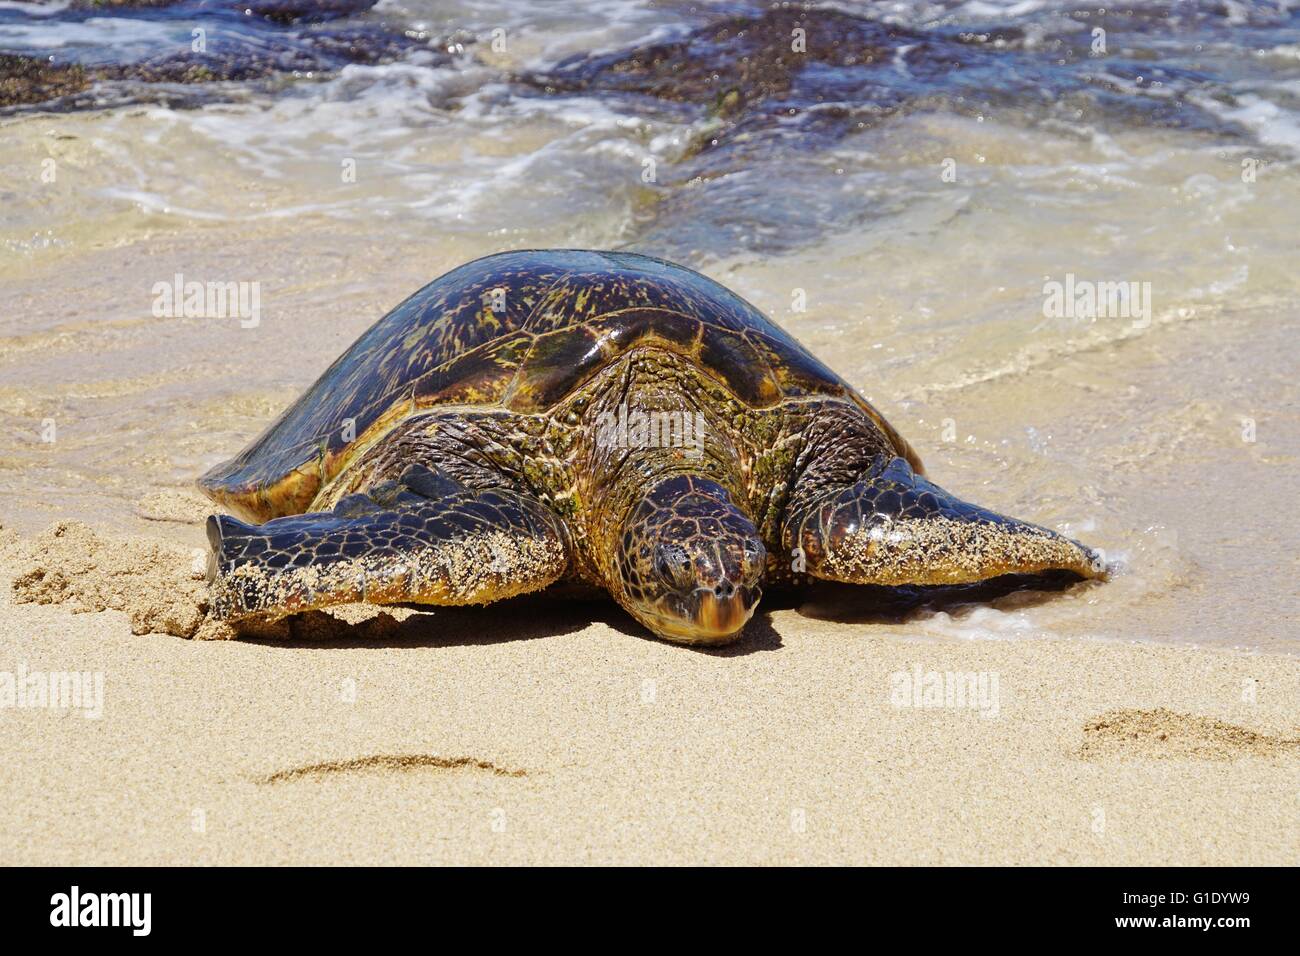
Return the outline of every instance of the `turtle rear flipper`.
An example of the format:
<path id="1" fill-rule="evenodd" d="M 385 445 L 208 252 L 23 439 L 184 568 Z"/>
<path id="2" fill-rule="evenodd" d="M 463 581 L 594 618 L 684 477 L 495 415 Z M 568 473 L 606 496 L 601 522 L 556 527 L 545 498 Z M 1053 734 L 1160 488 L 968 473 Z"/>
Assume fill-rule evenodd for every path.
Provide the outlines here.
<path id="1" fill-rule="evenodd" d="M 569 563 L 564 537 L 557 519 L 540 503 L 510 489 L 469 490 L 463 486 L 437 488 L 444 493 L 435 500 L 410 490 L 411 486 L 433 490 L 424 475 L 409 483 L 405 477 L 399 488 L 375 488 L 370 495 L 350 495 L 332 512 L 307 513 L 252 526 L 222 514 L 208 518 L 207 532 L 212 551 L 209 564 L 213 613 L 221 619 L 257 618 L 266 621 L 342 603 L 450 605 L 484 604 L 546 587 L 562 577 Z"/>
<path id="2" fill-rule="evenodd" d="M 1053 531 L 996 513 L 958 499 L 921 476 L 902 457 L 881 458 L 853 485 L 824 493 L 785 521 L 784 545 L 805 559 L 807 572 L 818 578 L 849 583 L 893 586 L 966 584 L 1004 575 L 1067 571 L 1084 578 L 1104 578 L 1107 570 L 1097 553 Z"/>

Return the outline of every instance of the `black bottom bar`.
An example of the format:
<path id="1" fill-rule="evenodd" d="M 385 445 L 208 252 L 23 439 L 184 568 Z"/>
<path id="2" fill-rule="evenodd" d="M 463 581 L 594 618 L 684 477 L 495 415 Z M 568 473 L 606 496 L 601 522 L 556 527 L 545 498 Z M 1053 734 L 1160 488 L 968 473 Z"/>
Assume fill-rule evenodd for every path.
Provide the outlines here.
<path id="1" fill-rule="evenodd" d="M 864 941 L 898 935 L 919 940 L 930 933 L 974 932 L 986 938 L 1072 941 L 1096 937 L 1142 941 L 1203 939 L 1226 944 L 1283 933 L 1294 926 L 1291 871 L 1266 869 L 1020 869 L 728 871 L 706 870 L 625 871 L 598 877 L 578 870 L 540 874 L 522 870 L 124 869 L 8 869 L 0 904 L 7 931 L 55 938 L 76 933 L 80 942 L 143 939 L 308 943 L 375 942 L 375 934 L 415 934 L 478 927 L 492 934 L 575 932 L 584 938 L 613 918 L 654 935 L 680 933 L 687 924 L 715 923 L 705 934 L 759 932 L 776 921 L 822 932 L 850 928 Z"/>

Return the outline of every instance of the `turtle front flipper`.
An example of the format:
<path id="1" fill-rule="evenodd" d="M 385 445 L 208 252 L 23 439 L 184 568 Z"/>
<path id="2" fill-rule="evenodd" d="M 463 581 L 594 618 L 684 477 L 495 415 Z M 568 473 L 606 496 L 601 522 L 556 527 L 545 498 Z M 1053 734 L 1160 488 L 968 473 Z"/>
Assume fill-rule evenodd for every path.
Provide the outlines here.
<path id="1" fill-rule="evenodd" d="M 333 511 L 279 518 L 254 526 L 223 515 L 209 517 L 206 530 L 212 550 L 208 566 L 214 616 L 227 620 L 254 618 L 270 621 L 292 614 L 343 603 L 455 605 L 484 604 L 544 588 L 562 577 L 569 564 L 564 534 L 558 519 L 539 502 L 510 489 L 473 490 L 420 466 L 411 466 L 400 480 L 343 499 Z"/>
<path id="2" fill-rule="evenodd" d="M 827 490 L 787 517 L 783 531 L 783 545 L 815 577 L 847 583 L 894 586 L 966 584 L 1008 574 L 1038 574 L 1050 571 L 1069 571 L 1083 578 L 1106 577 L 1104 562 L 1090 549 L 1050 530 L 989 511 L 956 498 L 916 473 L 905 459 L 880 457 L 854 485 Z"/>

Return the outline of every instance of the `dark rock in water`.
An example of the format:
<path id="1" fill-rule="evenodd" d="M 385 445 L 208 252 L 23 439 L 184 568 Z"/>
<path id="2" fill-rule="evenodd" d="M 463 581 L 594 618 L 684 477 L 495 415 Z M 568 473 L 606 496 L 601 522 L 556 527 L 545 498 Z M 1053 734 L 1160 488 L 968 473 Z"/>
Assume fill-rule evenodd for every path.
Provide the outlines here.
<path id="1" fill-rule="evenodd" d="M 241 81 L 261 78 L 275 71 L 274 66 L 266 61 L 249 58 L 211 57 L 198 61 L 191 57 L 175 55 L 127 65 L 114 65 L 97 68 L 93 75 L 99 81 L 131 81 L 142 83 L 198 84 L 225 81 Z"/>
<path id="2" fill-rule="evenodd" d="M 298 43 L 288 44 L 265 43 L 257 50 L 238 49 L 232 52 L 219 54 L 171 54 L 133 63 L 96 68 L 92 74 L 96 79 L 158 83 L 180 83 L 184 84 L 256 80 L 282 73 L 328 73 L 352 63 L 374 64 L 395 59 L 408 50 L 423 45 L 406 37 L 372 29 L 357 29 L 337 32 L 312 32 Z"/>
<path id="3" fill-rule="evenodd" d="M 679 41 L 591 59 L 579 56 L 558 65 L 552 73 L 524 79 L 550 91 L 571 91 L 591 86 L 648 95 L 655 98 L 711 105 L 720 113 L 735 115 L 764 100 L 790 91 L 795 75 L 812 61 L 844 66 L 873 61 L 888 50 L 856 35 L 852 27 L 862 26 L 864 21 L 825 9 L 814 18 L 802 10 L 773 10 L 758 17 L 735 17 L 703 27 Z M 806 31 L 802 43 L 793 35 L 796 30 Z"/>
<path id="4" fill-rule="evenodd" d="M 722 14 L 716 6 L 690 6 L 691 26 L 675 36 L 603 53 L 583 54 L 513 77 L 515 93 L 525 97 L 581 96 L 613 101 L 615 109 L 684 131 L 684 146 L 660 146 L 655 173 L 637 197 L 638 248 L 697 262 L 746 250 L 780 253 L 901 208 L 906 191 L 879 187 L 872 202 L 834 201 L 824 178 L 840 174 L 839 149 L 845 140 L 906 113 L 932 113 L 1019 127 L 1047 126 L 1057 135 L 1087 138 L 1094 129 L 1170 128 L 1231 135 L 1221 118 L 1201 105 L 1216 81 L 1202 70 L 1199 55 L 1173 59 L 1160 50 L 1166 39 L 1157 25 L 1125 8 L 1063 10 L 1056 7 L 1028 15 L 1000 14 L 991 4 L 986 15 L 926 16 L 915 27 L 880 21 L 887 5 L 847 9 L 791 4 L 763 9 L 756 0 L 729 0 Z M 1218 0 L 1188 0 L 1174 4 L 1182 23 L 1218 34 Z M 1102 26 L 1110 52 L 1096 51 L 1094 28 Z M 1295 14 L 1250 14 L 1291 24 Z M 872 177 L 863 170 L 856 188 L 873 190 Z M 919 151 L 912 162 L 942 161 L 943 154 L 923 159 Z M 1279 32 L 1277 43 L 1289 42 L 1290 32 Z"/>
<path id="5" fill-rule="evenodd" d="M 645 100 L 647 104 L 684 104 L 709 121 L 684 158 L 727 152 L 746 153 L 797 138 L 802 146 L 816 148 L 873 125 L 903 109 L 932 109 L 977 117 L 991 110 L 1016 123 L 1054 119 L 1071 124 L 1104 121 L 1195 129 L 1217 122 L 1183 96 L 1201 84 L 1194 70 L 1171 64 L 1154 67 L 1141 35 L 1151 32 L 1149 22 L 1133 15 L 1077 11 L 1029 44 L 1025 27 L 1002 25 L 938 25 L 915 30 L 829 8 L 785 7 L 752 14 L 738 13 L 696 29 L 674 40 L 599 55 L 577 54 L 548 70 L 515 76 L 518 85 L 548 95 L 593 94 Z M 1099 60 L 1091 54 L 1093 25 L 1109 28 L 1115 53 Z M 1189 3 L 1183 19 L 1196 22 L 1221 16 L 1221 5 Z M 1142 79 L 1159 81 L 1159 95 L 1150 95 Z M 710 175 L 709 168 L 696 168 L 695 175 Z"/>
<path id="6" fill-rule="evenodd" d="M 74 0 L 70 8 L 74 10 L 91 10 L 111 8 L 128 9 L 145 9 L 164 8 L 185 5 L 203 11 L 228 10 L 254 15 L 279 24 L 304 23 L 320 23 L 354 15 L 370 10 L 378 0 L 196 0 L 101 0 Z"/>
<path id="7" fill-rule="evenodd" d="M 9 107 L 51 101 L 84 91 L 91 84 L 85 70 L 81 66 L 58 65 L 42 59 L 0 53 L 0 107 Z"/>
<path id="8" fill-rule="evenodd" d="M 887 55 L 902 31 L 835 11 L 775 10 L 754 17 L 734 16 L 694 31 L 684 39 L 633 51 L 592 58 L 577 56 L 559 64 L 552 73 L 523 78 L 528 82 L 558 93 L 593 87 L 644 94 L 662 99 L 707 105 L 723 116 L 737 116 L 766 100 L 791 92 L 797 75 L 814 63 L 840 67 L 870 64 Z M 797 38 L 795 30 L 803 30 L 804 37 Z"/>
<path id="9" fill-rule="evenodd" d="M 181 0 L 73 0 L 69 8 L 73 10 L 90 10 L 112 8 L 139 8 L 143 9 L 169 7 L 181 2 Z"/>
<path id="10" fill-rule="evenodd" d="M 428 50 L 435 63 L 451 59 L 444 49 L 377 24 L 335 27 L 321 26 L 322 22 L 369 10 L 377 0 L 77 0 L 76 4 L 41 21 L 53 31 L 64 22 L 82 23 L 97 6 L 123 9 L 122 15 L 182 23 L 201 16 L 204 23 L 231 27 L 204 51 L 192 51 L 187 44 L 171 46 L 140 59 L 115 60 L 100 48 L 86 64 L 56 62 L 56 57 L 78 54 L 75 48 L 47 59 L 20 55 L 0 55 L 0 109 L 6 113 L 36 107 L 56 111 L 116 106 L 139 101 L 164 103 L 179 109 L 230 97 L 231 91 L 205 85 L 263 80 L 281 74 L 325 76 L 353 63 L 371 65 L 397 60 L 413 49 Z M 178 91 L 177 86 L 196 87 L 193 92 Z"/>
<path id="11" fill-rule="evenodd" d="M 651 97 L 658 100 L 698 105 L 725 125 L 717 138 L 696 145 L 707 150 L 735 134 L 772 126 L 796 116 L 820 125 L 848 129 L 859 115 L 871 120 L 899 105 L 905 94 L 896 85 L 876 82 L 876 73 L 890 65 L 899 50 L 907 48 L 909 70 L 926 72 L 960 68 L 960 48 L 949 42 L 943 50 L 926 34 L 829 9 L 778 9 L 751 16 L 736 15 L 698 29 L 679 40 L 597 56 L 578 55 L 558 64 L 553 70 L 516 77 L 522 83 L 549 94 L 595 91 Z"/>
<path id="12" fill-rule="evenodd" d="M 308 35 L 308 42 L 317 58 L 331 70 L 352 63 L 370 65 L 397 60 L 408 51 L 415 49 L 428 50 L 432 56 L 432 63 L 443 64 L 451 59 L 442 46 L 431 46 L 425 41 L 375 28 L 366 27 L 348 30 L 314 31 Z"/>
<path id="13" fill-rule="evenodd" d="M 251 11 L 252 14 L 280 24 L 303 23 L 319 23 L 363 13 L 375 6 L 378 0 L 241 0 L 233 0 L 233 6 Z"/>

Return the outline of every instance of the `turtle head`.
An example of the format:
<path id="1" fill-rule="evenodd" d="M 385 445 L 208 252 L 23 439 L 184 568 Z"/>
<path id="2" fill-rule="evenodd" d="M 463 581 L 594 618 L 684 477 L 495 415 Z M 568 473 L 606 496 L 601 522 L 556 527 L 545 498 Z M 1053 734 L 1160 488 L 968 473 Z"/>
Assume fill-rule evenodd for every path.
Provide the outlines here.
<path id="1" fill-rule="evenodd" d="M 715 482 L 696 476 L 673 476 L 654 484 L 632 510 L 616 545 L 615 567 L 621 586 L 614 590 L 622 606 L 659 637 L 680 643 L 717 644 L 735 639 L 750 617 L 761 596 L 760 582 L 767 554 L 754 522 L 734 505 L 727 491 Z"/>

